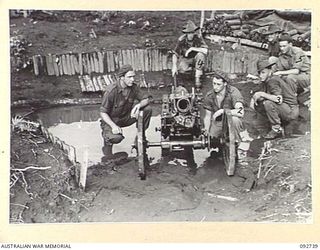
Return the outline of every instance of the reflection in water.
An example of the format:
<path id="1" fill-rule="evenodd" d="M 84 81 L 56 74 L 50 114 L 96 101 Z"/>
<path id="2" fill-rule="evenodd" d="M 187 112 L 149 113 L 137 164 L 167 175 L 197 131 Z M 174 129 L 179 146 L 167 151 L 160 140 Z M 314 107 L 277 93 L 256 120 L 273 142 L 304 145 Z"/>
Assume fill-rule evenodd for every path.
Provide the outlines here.
<path id="1" fill-rule="evenodd" d="M 76 148 L 77 159 L 80 161 L 88 161 L 89 166 L 105 161 L 109 158 L 121 156 L 121 157 L 131 155 L 132 151 L 132 146 L 135 140 L 137 130 L 135 124 L 128 127 L 123 128 L 123 132 L 125 139 L 120 143 L 108 148 L 104 146 L 104 142 L 101 133 L 99 118 L 99 105 L 91 105 L 87 106 L 61 107 L 43 110 L 37 114 L 40 119 L 46 127 L 48 127 L 49 131 L 62 140 Z M 190 147 L 186 147 L 183 151 L 169 153 L 168 156 L 171 160 L 178 159 L 183 159 L 190 168 L 194 170 L 202 166 L 205 160 L 209 155 L 208 150 L 194 150 Z M 161 138 L 161 134 L 154 129 L 160 126 L 160 115 L 151 117 L 149 129 L 146 132 L 146 137 L 149 142 L 159 142 Z M 151 147 L 146 150 L 150 160 L 150 165 L 162 162 L 160 147 Z M 89 159 L 85 159 L 87 155 Z"/>

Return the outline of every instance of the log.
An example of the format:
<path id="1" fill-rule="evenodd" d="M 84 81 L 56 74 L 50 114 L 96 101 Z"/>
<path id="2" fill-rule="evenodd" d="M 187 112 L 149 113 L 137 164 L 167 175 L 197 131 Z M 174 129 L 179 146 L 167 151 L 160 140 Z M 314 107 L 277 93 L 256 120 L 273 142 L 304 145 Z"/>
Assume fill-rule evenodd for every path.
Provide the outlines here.
<path id="1" fill-rule="evenodd" d="M 230 26 L 231 30 L 240 30 L 242 26 L 240 25 L 232 25 Z"/>
<path id="2" fill-rule="evenodd" d="M 225 20 L 230 20 L 239 19 L 240 18 L 240 14 L 238 13 L 236 14 L 225 14 L 221 15 L 223 16 Z"/>
<path id="3" fill-rule="evenodd" d="M 304 40 L 310 37 L 311 35 L 311 30 L 308 31 L 300 35 L 301 39 Z"/>
<path id="4" fill-rule="evenodd" d="M 242 23 L 240 19 L 232 19 L 234 20 L 229 20 L 225 21 L 225 25 L 226 24 L 230 26 L 235 25 L 241 25 L 241 23 Z"/>
<path id="5" fill-rule="evenodd" d="M 298 31 L 296 29 L 292 29 L 292 30 L 286 32 L 290 35 L 291 36 L 298 34 Z"/>
<path id="6" fill-rule="evenodd" d="M 37 77 L 39 74 L 39 70 L 38 57 L 36 56 L 31 57 L 33 58 L 33 65 L 34 69 L 34 73 Z"/>

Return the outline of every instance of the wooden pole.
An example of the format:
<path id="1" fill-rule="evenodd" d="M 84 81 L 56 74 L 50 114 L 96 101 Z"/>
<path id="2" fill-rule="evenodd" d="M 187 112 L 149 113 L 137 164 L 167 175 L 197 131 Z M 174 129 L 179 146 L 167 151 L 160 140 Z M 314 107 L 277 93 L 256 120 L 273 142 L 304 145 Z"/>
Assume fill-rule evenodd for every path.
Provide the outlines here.
<path id="1" fill-rule="evenodd" d="M 203 9 L 201 12 L 200 27 L 201 30 L 203 27 L 205 15 L 205 11 Z M 200 33 L 201 35 L 201 32 Z"/>

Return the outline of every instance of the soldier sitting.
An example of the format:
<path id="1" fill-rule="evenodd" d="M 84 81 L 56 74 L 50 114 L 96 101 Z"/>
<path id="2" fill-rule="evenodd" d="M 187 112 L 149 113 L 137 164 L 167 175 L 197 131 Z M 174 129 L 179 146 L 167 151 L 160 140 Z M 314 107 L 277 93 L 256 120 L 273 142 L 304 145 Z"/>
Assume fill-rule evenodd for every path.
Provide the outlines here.
<path id="1" fill-rule="evenodd" d="M 285 81 L 278 76 L 272 75 L 272 68 L 273 64 L 266 60 L 259 61 L 257 66 L 259 75 L 261 80 L 261 89 L 253 95 L 251 102 L 250 107 L 263 114 L 266 114 L 271 125 L 271 131 L 263 138 L 270 139 L 274 139 L 280 137 L 284 135 L 284 131 L 282 126 L 282 121 L 291 121 L 297 118 L 299 114 L 299 109 L 295 89 L 295 87 L 286 83 Z"/>
<path id="2" fill-rule="evenodd" d="M 152 112 L 152 110 L 148 107 L 149 99 L 143 97 L 138 86 L 134 82 L 135 73 L 131 65 L 124 65 L 119 69 L 118 76 L 119 78 L 116 83 L 108 85 L 103 96 L 100 110 L 102 134 L 104 141 L 104 146 L 103 151 L 106 156 L 112 152 L 112 145 L 115 144 L 120 143 L 124 138 L 122 131 L 122 127 L 126 127 L 136 123 L 140 110 L 143 109 L 144 113 L 143 121 L 145 125 L 145 128 L 148 128 Z M 138 103 L 134 104 L 136 100 Z"/>
<path id="3" fill-rule="evenodd" d="M 273 75 L 282 77 L 289 85 L 294 87 L 298 93 L 304 91 L 310 90 L 310 61 L 309 59 L 302 49 L 292 46 L 292 41 L 291 37 L 287 34 L 282 34 L 279 39 L 280 52 L 278 60 Z"/>
<path id="4" fill-rule="evenodd" d="M 244 100 L 239 90 L 235 87 L 228 84 L 227 77 L 222 73 L 216 73 L 212 79 L 212 90 L 207 93 L 205 97 L 203 102 L 203 106 L 206 111 L 204 119 L 204 127 L 208 132 L 211 137 L 217 139 L 221 137 L 222 133 L 222 116 L 227 108 L 231 110 L 232 117 L 235 133 L 235 138 L 236 142 L 241 143 L 241 137 L 240 133 L 244 131 L 242 119 L 244 115 Z"/>
<path id="5" fill-rule="evenodd" d="M 195 33 L 200 29 L 192 21 L 188 21 L 187 25 L 185 27 L 182 32 L 184 33 L 178 40 L 176 47 L 173 52 L 174 52 L 172 59 L 173 64 L 172 65 L 172 76 L 178 74 L 178 72 L 183 73 L 190 71 L 195 66 L 195 83 L 196 87 L 201 87 L 200 77 L 202 76 L 205 62 L 205 57 L 208 51 L 208 47 L 204 41 L 202 37 Z"/>

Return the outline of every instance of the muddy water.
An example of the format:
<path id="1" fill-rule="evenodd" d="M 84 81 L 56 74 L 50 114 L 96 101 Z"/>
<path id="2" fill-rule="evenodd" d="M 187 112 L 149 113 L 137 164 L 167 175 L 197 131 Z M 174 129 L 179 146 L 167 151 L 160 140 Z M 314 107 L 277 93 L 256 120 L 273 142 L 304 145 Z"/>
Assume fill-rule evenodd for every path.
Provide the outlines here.
<path id="1" fill-rule="evenodd" d="M 41 110 L 37 115 L 38 117 L 53 135 L 57 137 L 76 148 L 77 160 L 80 162 L 88 161 L 88 165 L 91 166 L 105 161 L 111 154 L 105 155 L 103 151 L 103 140 L 101 134 L 99 111 L 99 106 L 95 105 L 62 107 Z M 165 165 L 188 167 L 195 173 L 197 169 L 204 166 L 209 155 L 208 150 L 188 150 L 169 153 L 162 157 L 162 152 L 160 147 L 153 147 L 147 149 L 150 166 Z M 112 154 L 117 155 L 134 156 L 135 152 L 132 148 L 136 135 L 136 128 L 134 123 L 133 125 L 122 129 L 125 137 L 121 143 L 113 145 Z M 156 115 L 151 118 L 150 125 L 146 132 L 147 140 L 151 142 L 160 142 L 160 133 L 154 129 L 160 126 L 160 115 Z M 223 165 L 221 162 L 219 165 Z"/>

